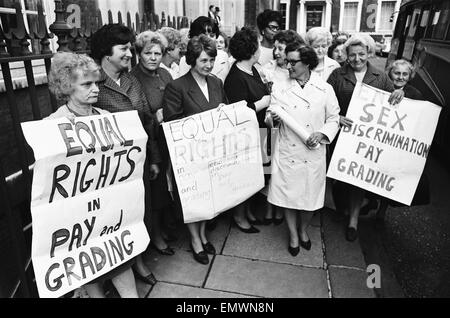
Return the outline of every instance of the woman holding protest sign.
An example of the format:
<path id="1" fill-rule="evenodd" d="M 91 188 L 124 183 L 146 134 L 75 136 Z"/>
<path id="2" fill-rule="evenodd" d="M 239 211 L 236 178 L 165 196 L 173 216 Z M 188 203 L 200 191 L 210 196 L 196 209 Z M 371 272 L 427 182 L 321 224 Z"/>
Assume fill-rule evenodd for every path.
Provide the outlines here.
<path id="1" fill-rule="evenodd" d="M 299 42 L 294 42 L 287 45 L 285 49 L 287 66 L 290 78 L 287 82 L 275 83 L 272 88 L 272 101 L 266 116 L 266 122 L 270 127 L 278 126 L 279 130 L 274 153 L 271 178 L 269 186 L 268 201 L 273 204 L 285 210 L 285 217 L 290 236 L 288 251 L 293 257 L 298 254 L 301 246 L 307 250 L 311 249 L 312 244 L 307 232 L 310 221 L 315 212 L 324 206 L 326 171 L 326 149 L 325 145 L 331 142 L 339 130 L 339 107 L 337 99 L 331 86 L 324 81 L 318 74 L 312 71 L 318 64 L 318 59 L 314 49 Z M 300 211 L 300 232 L 297 227 L 297 216 Z"/>
<path id="2" fill-rule="evenodd" d="M 57 99 L 66 102 L 57 111 L 50 115 L 47 119 L 66 117 L 71 120 L 76 117 L 97 115 L 108 113 L 108 111 L 92 106 L 97 102 L 99 94 L 99 88 L 97 84 L 101 76 L 100 68 L 93 59 L 85 55 L 65 52 L 61 52 L 54 55 L 49 76 L 49 89 L 55 95 Z M 104 298 L 103 283 L 105 280 L 110 279 L 122 298 L 137 298 L 138 296 L 136 285 L 130 262 L 127 262 L 104 275 L 83 286 L 91 298 Z"/>
<path id="3" fill-rule="evenodd" d="M 190 70 L 188 73 L 167 85 L 164 93 L 163 102 L 163 117 L 166 122 L 186 117 L 218 107 L 221 103 L 227 103 L 227 99 L 223 87 L 222 81 L 216 77 L 211 75 L 217 53 L 215 41 L 204 34 L 192 37 L 188 43 L 186 55 L 186 61 L 190 66 Z M 201 264 L 209 264 L 209 259 L 208 254 L 215 254 L 216 251 L 213 245 L 207 240 L 205 229 L 206 225 L 206 221 L 197 221 L 199 222 L 187 223 L 191 238 L 191 247 L 194 259 Z M 176 188 L 174 192 L 177 204 L 181 207 L 180 199 Z"/>
<path id="4" fill-rule="evenodd" d="M 149 232 L 150 216 L 150 180 L 154 180 L 160 171 L 158 165 L 161 161 L 160 154 L 156 140 L 157 122 L 152 113 L 142 86 L 138 80 L 132 75 L 128 71 L 129 66 L 132 55 L 130 50 L 135 38 L 134 32 L 126 26 L 119 24 L 108 24 L 101 28 L 92 35 L 91 44 L 91 56 L 100 63 L 101 68 L 100 70 L 101 76 L 99 82 L 99 95 L 97 103 L 95 105 L 100 108 L 113 112 L 136 110 L 143 126 L 148 136 L 146 162 L 144 166 L 145 206 L 145 222 Z M 136 260 L 136 273 L 137 277 L 146 283 L 152 285 L 156 283 L 156 279 L 151 272 L 145 265 L 141 257 L 139 255 Z"/>
<path id="5" fill-rule="evenodd" d="M 400 89 L 396 90 L 387 75 L 373 67 L 368 60 L 375 52 L 375 41 L 366 33 L 355 34 L 345 42 L 344 46 L 347 54 L 347 63 L 343 66 L 333 71 L 328 79 L 328 83 L 332 86 L 338 99 L 341 110 L 340 115 L 340 126 L 351 127 L 353 122 L 350 118 L 345 117 L 355 86 L 359 82 L 364 83 L 369 85 L 392 93 L 389 98 L 389 104 L 398 104 L 402 99 L 405 93 Z M 365 194 L 365 190 L 337 180 L 333 187 L 333 193 L 336 209 L 350 215 L 349 222 L 346 232 L 346 239 L 349 241 L 355 241 L 358 237 L 357 232 L 358 218 Z"/>
<path id="6" fill-rule="evenodd" d="M 137 36 L 135 45 L 136 51 L 139 57 L 139 63 L 135 66 L 131 72 L 141 83 L 150 106 L 152 114 L 154 114 L 159 124 L 163 122 L 163 116 L 162 101 L 165 88 L 168 83 L 172 81 L 172 77 L 168 71 L 160 66 L 162 62 L 163 55 L 167 47 L 168 43 L 166 39 L 162 34 L 149 31 L 144 31 Z M 157 134 L 157 138 L 162 160 L 160 167 L 160 172 L 156 178 L 150 182 L 151 188 L 151 205 L 152 209 L 151 218 L 151 229 L 150 233 L 151 241 L 151 246 L 162 255 L 173 255 L 175 252 L 166 242 L 163 237 L 162 213 L 169 213 L 171 198 L 168 189 L 166 174 L 169 158 L 163 131 L 160 125 Z"/>
<path id="7" fill-rule="evenodd" d="M 236 61 L 231 68 L 224 85 L 225 91 L 230 102 L 236 102 L 244 100 L 247 102 L 247 106 L 255 111 L 257 116 L 260 127 L 265 127 L 264 119 L 265 109 L 269 106 L 270 100 L 270 93 L 268 88 L 262 80 L 258 72 L 254 66 L 257 63 L 260 56 L 260 49 L 257 31 L 250 28 L 243 28 L 234 34 L 230 41 L 229 49 L 231 54 Z M 249 223 L 257 224 L 258 221 L 249 209 L 251 198 L 235 207 L 233 218 L 236 225 L 242 232 L 249 233 L 256 233 L 260 231 Z"/>

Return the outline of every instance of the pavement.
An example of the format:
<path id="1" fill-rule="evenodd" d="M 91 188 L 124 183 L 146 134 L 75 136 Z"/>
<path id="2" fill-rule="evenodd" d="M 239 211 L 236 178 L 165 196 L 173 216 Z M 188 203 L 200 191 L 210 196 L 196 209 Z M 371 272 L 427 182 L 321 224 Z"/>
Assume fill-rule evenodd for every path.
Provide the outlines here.
<path id="1" fill-rule="evenodd" d="M 189 236 L 186 226 L 181 225 L 177 232 L 178 240 L 170 245 L 175 249 L 175 256 L 164 256 L 151 249 L 145 254 L 144 260 L 158 281 L 153 287 L 137 281 L 140 297 L 145 298 L 245 298 L 249 297 L 284 298 L 375 298 L 376 294 L 373 289 L 367 287 L 367 267 L 359 241 L 349 242 L 345 240 L 345 225 L 343 220 L 336 217 L 335 211 L 325 208 L 315 214 L 308 231 L 313 245 L 310 251 L 302 249 L 295 258 L 288 253 L 288 230 L 285 222 L 279 225 L 257 226 L 261 233 L 251 234 L 243 233 L 230 223 L 231 213 L 227 212 L 219 215 L 217 227 L 207 235 L 217 251 L 217 255 L 210 257 L 209 265 L 203 265 L 194 261 L 189 244 Z M 260 208 L 255 215 L 262 218 L 264 208 Z"/>

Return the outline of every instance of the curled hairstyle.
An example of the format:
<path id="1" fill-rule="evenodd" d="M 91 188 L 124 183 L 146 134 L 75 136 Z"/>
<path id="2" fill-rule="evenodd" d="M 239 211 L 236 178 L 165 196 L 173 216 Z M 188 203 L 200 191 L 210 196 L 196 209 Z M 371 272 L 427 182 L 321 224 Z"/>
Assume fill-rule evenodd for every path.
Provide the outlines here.
<path id="1" fill-rule="evenodd" d="M 295 41 L 299 42 L 304 44 L 305 42 L 301 36 L 296 32 L 292 30 L 283 30 L 274 35 L 274 40 L 287 45 L 288 44 Z"/>
<path id="2" fill-rule="evenodd" d="M 353 35 L 344 43 L 344 46 L 348 55 L 349 51 L 349 47 L 354 46 L 359 46 L 366 47 L 367 51 L 369 57 L 374 55 L 375 51 L 375 42 L 373 38 L 369 35 L 364 33 L 357 33 Z"/>
<path id="3" fill-rule="evenodd" d="M 274 21 L 278 23 L 281 27 L 282 16 L 280 12 L 268 9 L 267 9 L 262 12 L 262 13 L 258 14 L 257 19 L 257 25 L 260 33 L 262 34 L 262 31 L 268 26 L 270 22 Z"/>
<path id="4" fill-rule="evenodd" d="M 219 35 L 223 37 L 224 41 L 225 49 L 228 49 L 229 47 L 229 40 L 230 40 L 228 36 L 223 32 L 220 32 Z"/>
<path id="5" fill-rule="evenodd" d="M 91 55 L 95 60 L 100 61 L 106 56 L 112 56 L 112 47 L 116 45 L 123 45 L 129 43 L 127 42 L 133 43 L 135 39 L 135 36 L 133 31 L 127 27 L 120 24 L 107 24 L 102 27 L 92 35 L 91 40 Z"/>
<path id="6" fill-rule="evenodd" d="M 157 31 L 161 34 L 167 39 L 168 44 L 164 53 L 174 50 L 176 47 L 180 45 L 181 41 L 181 35 L 179 31 L 173 28 L 169 27 L 163 27 Z"/>
<path id="7" fill-rule="evenodd" d="M 229 50 L 231 54 L 237 61 L 248 60 L 253 56 L 258 49 L 259 45 L 258 40 L 258 35 L 255 29 L 244 27 L 241 30 L 236 32 L 230 40 Z"/>
<path id="8" fill-rule="evenodd" d="M 328 49 L 328 57 L 332 58 L 332 56 L 334 49 L 340 45 L 342 45 L 347 41 L 343 39 L 337 39 L 333 41 L 331 45 Z"/>
<path id="9" fill-rule="evenodd" d="M 403 65 L 407 66 L 408 69 L 410 74 L 409 79 L 410 80 L 414 78 L 416 72 L 414 66 L 408 61 L 403 59 L 400 59 L 390 62 L 386 69 L 386 71 L 389 77 L 391 77 L 391 73 L 394 68 L 398 66 Z"/>
<path id="10" fill-rule="evenodd" d="M 315 41 L 319 40 L 326 39 L 327 45 L 327 46 L 331 45 L 332 39 L 332 35 L 326 28 L 322 27 L 312 27 L 306 34 L 305 39 L 307 44 L 311 46 Z"/>
<path id="11" fill-rule="evenodd" d="M 204 51 L 211 57 L 217 57 L 217 51 L 215 41 L 209 37 L 203 34 L 201 34 L 190 39 L 187 46 L 186 59 L 186 63 L 192 67 L 194 67 L 196 63 L 197 58 L 201 55 L 202 51 Z"/>
<path id="12" fill-rule="evenodd" d="M 189 34 L 189 38 L 193 38 L 194 36 L 198 36 L 201 34 L 206 34 L 207 32 L 211 32 L 215 34 L 217 39 L 219 33 L 219 29 L 217 25 L 218 24 L 213 23 L 211 19 L 205 16 L 200 16 L 191 23 Z"/>
<path id="13" fill-rule="evenodd" d="M 302 63 L 308 65 L 309 70 L 312 70 L 316 68 L 318 64 L 318 59 L 317 55 L 312 47 L 309 46 L 298 42 L 293 42 L 289 44 L 285 47 L 285 52 L 286 56 L 289 52 L 293 52 L 295 51 L 299 53 L 299 57 Z"/>
<path id="14" fill-rule="evenodd" d="M 50 91 L 54 94 L 57 99 L 62 101 L 67 102 L 73 91 L 72 83 L 77 80 L 80 73 L 85 76 L 91 73 L 97 73 L 100 77 L 100 66 L 91 58 L 84 54 L 79 54 L 68 52 L 58 52 L 53 57 L 48 78 L 48 83 Z"/>
<path id="15" fill-rule="evenodd" d="M 141 33 L 136 37 L 136 39 L 135 46 L 137 54 L 140 54 L 147 44 L 159 45 L 163 54 L 168 45 L 167 39 L 165 38 L 163 34 L 157 32 L 149 31 L 145 31 Z"/>

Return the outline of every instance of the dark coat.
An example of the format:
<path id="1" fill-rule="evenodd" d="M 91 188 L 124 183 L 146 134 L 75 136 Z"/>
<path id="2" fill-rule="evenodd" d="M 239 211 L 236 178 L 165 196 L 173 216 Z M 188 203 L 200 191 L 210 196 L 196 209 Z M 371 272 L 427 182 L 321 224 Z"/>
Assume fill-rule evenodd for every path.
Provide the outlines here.
<path id="1" fill-rule="evenodd" d="M 164 92 L 166 86 L 169 82 L 173 81 L 172 77 L 168 71 L 162 68 L 159 68 L 153 73 L 149 71 L 139 63 L 134 67 L 130 73 L 137 78 L 142 85 L 143 88 L 152 113 L 155 113 L 158 109 L 162 108 L 162 103 Z"/>
<path id="2" fill-rule="evenodd" d="M 163 113 L 164 121 L 169 121 L 190 116 L 195 114 L 215 108 L 221 103 L 228 103 L 223 87 L 222 81 L 215 76 L 211 75 L 206 77 L 208 87 L 209 99 L 209 103 L 197 83 L 190 72 L 188 73 L 168 84 L 165 90 L 163 100 Z"/>
<path id="3" fill-rule="evenodd" d="M 157 124 L 156 120 L 152 114 L 141 84 L 135 77 L 128 73 L 123 73 L 120 77 L 120 86 L 113 80 L 101 69 L 101 77 L 98 83 L 99 91 L 98 101 L 94 106 L 108 111 L 112 113 L 125 111 L 136 110 L 143 126 L 148 136 L 147 149 L 147 156 L 150 164 L 161 162 L 160 154 L 156 139 Z"/>
<path id="4" fill-rule="evenodd" d="M 345 65 L 334 70 L 329 77 L 327 82 L 332 86 L 338 99 L 339 105 L 341 110 L 339 114 L 345 116 L 357 81 L 353 70 L 350 65 L 346 63 Z M 367 70 L 363 79 L 363 83 L 388 92 L 394 91 L 394 87 L 393 84 L 387 75 L 383 72 L 376 69 L 368 61 L 367 66 Z"/>

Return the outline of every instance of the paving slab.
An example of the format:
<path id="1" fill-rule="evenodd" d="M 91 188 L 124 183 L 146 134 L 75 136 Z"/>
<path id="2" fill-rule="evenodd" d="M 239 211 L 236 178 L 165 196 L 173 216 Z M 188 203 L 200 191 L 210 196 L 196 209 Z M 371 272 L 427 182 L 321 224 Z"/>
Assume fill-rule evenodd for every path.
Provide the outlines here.
<path id="1" fill-rule="evenodd" d="M 368 276 L 365 271 L 355 269 L 341 268 L 330 266 L 329 268 L 331 289 L 333 298 L 374 298 L 376 297 L 375 293 L 373 289 L 367 287 L 366 282 Z"/>
<path id="2" fill-rule="evenodd" d="M 309 226 L 308 231 L 312 244 L 311 250 L 307 251 L 301 248 L 299 254 L 295 257 L 291 256 L 288 251 L 289 238 L 287 224 L 281 224 L 278 226 L 258 226 L 261 232 L 252 234 L 243 233 L 234 226 L 232 227 L 223 251 L 223 255 L 242 257 L 252 259 L 269 261 L 279 263 L 310 266 L 319 268 L 323 268 L 323 252 L 320 228 Z"/>
<path id="3" fill-rule="evenodd" d="M 208 277 L 205 287 L 211 289 L 257 296 L 277 298 L 320 297 L 324 298 L 328 297 L 328 290 L 325 270 L 292 265 L 245 259 L 237 257 L 217 255 Z"/>
<path id="4" fill-rule="evenodd" d="M 348 242 L 345 238 L 345 231 L 346 225 L 344 219 L 339 219 L 332 213 L 337 213 L 328 211 L 322 214 L 323 220 L 323 226 L 325 246 L 325 254 L 328 265 L 338 265 L 359 268 L 364 270 L 367 268 L 358 238 L 355 242 Z"/>
<path id="5" fill-rule="evenodd" d="M 139 297 L 140 298 L 145 298 L 149 292 L 152 287 L 151 285 L 146 284 L 141 281 L 137 279 L 136 280 L 136 285 Z"/>
<path id="6" fill-rule="evenodd" d="M 242 295 L 235 293 L 231 293 L 220 291 L 202 288 L 181 285 L 161 282 L 158 282 L 153 288 L 148 298 L 247 298 L 251 296 Z"/>
<path id="7" fill-rule="evenodd" d="M 212 259 L 210 255 L 210 263 L 207 265 L 203 265 L 194 260 L 192 253 L 182 250 L 176 250 L 175 254 L 171 256 L 161 255 L 154 253 L 150 256 L 148 256 L 144 259 L 145 263 L 152 272 L 158 281 L 168 282 L 201 287 L 204 283 Z"/>

